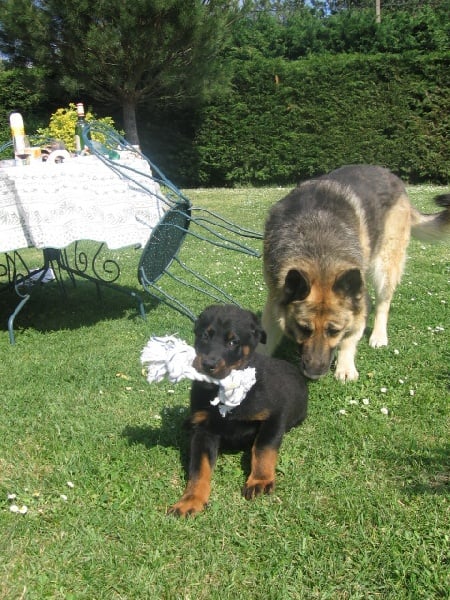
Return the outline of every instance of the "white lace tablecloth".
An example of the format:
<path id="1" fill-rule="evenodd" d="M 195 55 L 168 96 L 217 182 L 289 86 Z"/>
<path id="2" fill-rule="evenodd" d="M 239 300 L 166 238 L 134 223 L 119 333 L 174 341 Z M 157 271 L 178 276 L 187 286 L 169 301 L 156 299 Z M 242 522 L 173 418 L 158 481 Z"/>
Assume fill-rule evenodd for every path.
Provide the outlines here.
<path id="1" fill-rule="evenodd" d="M 145 245 L 153 228 L 159 221 L 168 207 L 161 199 L 162 193 L 158 184 L 151 179 L 144 176 L 146 172 L 150 174 L 148 162 L 139 160 L 126 163 L 143 174 L 130 173 L 134 180 L 144 184 L 146 191 L 131 181 L 112 170 L 95 156 L 74 158 L 59 164 L 38 163 L 19 167 L 0 168 L 0 253 L 29 247 L 42 248 L 64 248 L 74 241 L 91 240 L 106 243 L 111 250 L 132 245 Z"/>

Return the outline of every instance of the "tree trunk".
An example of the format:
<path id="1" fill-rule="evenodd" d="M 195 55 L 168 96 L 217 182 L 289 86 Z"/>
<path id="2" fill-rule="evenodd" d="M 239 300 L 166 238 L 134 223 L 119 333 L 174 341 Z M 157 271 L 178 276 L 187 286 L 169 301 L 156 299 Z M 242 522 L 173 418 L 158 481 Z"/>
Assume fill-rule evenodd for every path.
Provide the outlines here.
<path id="1" fill-rule="evenodd" d="M 130 144 L 140 146 L 140 143 L 137 129 L 136 114 L 136 104 L 135 100 L 131 98 L 128 98 L 123 101 L 122 109 L 123 113 L 123 121 L 125 133 L 125 137 Z"/>

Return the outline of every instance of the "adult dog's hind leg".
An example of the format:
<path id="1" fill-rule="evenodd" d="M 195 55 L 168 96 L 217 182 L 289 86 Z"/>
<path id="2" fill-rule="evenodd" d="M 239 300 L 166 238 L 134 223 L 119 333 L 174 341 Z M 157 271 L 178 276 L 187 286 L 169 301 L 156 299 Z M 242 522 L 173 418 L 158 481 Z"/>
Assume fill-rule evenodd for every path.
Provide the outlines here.
<path id="1" fill-rule="evenodd" d="M 380 347 L 388 345 L 387 325 L 390 307 L 394 292 L 402 277 L 410 234 L 410 205 L 408 199 L 404 196 L 397 203 L 390 212 L 386 220 L 384 233 L 380 242 L 380 249 L 372 262 L 372 277 L 375 289 L 375 316 L 373 330 L 369 340 L 370 347 Z"/>

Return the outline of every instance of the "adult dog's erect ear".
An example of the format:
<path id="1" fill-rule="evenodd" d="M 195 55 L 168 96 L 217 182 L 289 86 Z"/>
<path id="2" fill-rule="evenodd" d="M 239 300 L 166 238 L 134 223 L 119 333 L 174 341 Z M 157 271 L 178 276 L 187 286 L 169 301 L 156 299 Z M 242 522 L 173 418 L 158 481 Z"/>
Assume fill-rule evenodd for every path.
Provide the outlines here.
<path id="1" fill-rule="evenodd" d="M 357 298 L 361 296 L 364 287 L 364 283 L 360 269 L 350 269 L 339 275 L 333 286 L 333 291 L 338 294 L 342 294 L 353 298 Z"/>
<path id="2" fill-rule="evenodd" d="M 266 344 L 267 340 L 267 336 L 265 331 L 261 328 L 259 332 L 260 334 L 260 343 L 265 344 Z"/>
<path id="3" fill-rule="evenodd" d="M 252 316 L 252 323 L 250 329 L 255 338 L 256 344 L 260 343 L 265 344 L 266 342 L 266 334 L 262 327 L 259 319 L 254 313 L 250 313 Z"/>
<path id="4" fill-rule="evenodd" d="M 283 304 L 288 304 L 294 301 L 302 301 L 309 295 L 311 287 L 309 280 L 303 272 L 295 269 L 291 269 L 286 276 L 284 284 Z"/>

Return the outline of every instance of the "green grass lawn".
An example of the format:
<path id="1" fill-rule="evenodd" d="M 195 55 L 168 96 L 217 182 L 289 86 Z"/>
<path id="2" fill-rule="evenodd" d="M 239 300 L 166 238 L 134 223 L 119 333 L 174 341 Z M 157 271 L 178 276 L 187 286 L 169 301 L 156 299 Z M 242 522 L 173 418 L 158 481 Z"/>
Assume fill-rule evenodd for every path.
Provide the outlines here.
<path id="1" fill-rule="evenodd" d="M 188 443 L 182 425 L 188 406 L 189 382 L 148 384 L 142 373 L 139 355 L 151 334 L 175 334 L 192 344 L 191 321 L 146 296 L 147 321 L 141 319 L 131 298 L 106 290 L 99 301 L 92 285 L 82 282 L 62 300 L 54 283 L 46 285 L 30 301 L 16 320 L 16 346 L 10 346 L 5 324 L 14 298 L 0 293 L 0 377 L 2 388 L 0 431 L 0 599 L 117 599 L 212 600 L 356 599 L 429 600 L 449 597 L 449 352 L 450 254 L 448 244 L 427 246 L 414 240 L 410 245 L 405 275 L 394 299 L 390 320 L 390 346 L 374 351 L 363 338 L 357 358 L 360 380 L 343 386 L 330 375 L 310 385 L 310 407 L 307 422 L 285 436 L 280 456 L 275 494 L 247 502 L 239 494 L 246 477 L 246 459 L 240 454 L 224 454 L 218 459 L 209 508 L 196 518 L 181 520 L 164 515 L 184 490 Z M 265 298 L 260 259 L 209 247 L 189 238 L 182 250 L 183 259 L 218 282 L 243 305 L 260 313 Z M 194 204 L 215 210 L 241 224 L 261 231 L 268 207 L 286 193 L 284 189 L 248 189 L 187 191 Z M 139 253 L 130 248 L 113 253 L 124 267 L 122 282 L 140 293 L 136 275 Z M 431 197 L 445 188 L 419 186 L 410 188 L 412 203 L 424 210 L 433 210 Z M 178 290 L 184 301 L 198 311 L 203 304 L 190 290 Z M 28 507 L 26 514 L 10 512 L 11 504 Z M 27 259 L 38 261 L 38 253 L 28 249 Z M 261 241 L 249 240 L 251 247 L 261 248 Z M 295 361 L 291 347 L 283 353 Z"/>

